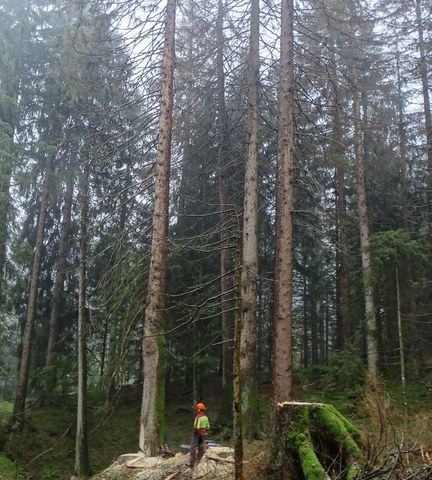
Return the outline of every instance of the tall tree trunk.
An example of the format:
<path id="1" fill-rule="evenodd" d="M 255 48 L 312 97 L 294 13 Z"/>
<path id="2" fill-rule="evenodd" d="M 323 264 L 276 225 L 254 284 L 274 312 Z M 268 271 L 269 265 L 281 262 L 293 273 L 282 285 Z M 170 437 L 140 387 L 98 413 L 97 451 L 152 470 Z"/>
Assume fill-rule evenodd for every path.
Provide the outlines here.
<path id="1" fill-rule="evenodd" d="M 235 302 L 234 344 L 233 380 L 233 423 L 234 427 L 233 431 L 235 460 L 235 480 L 244 480 L 243 467 L 243 457 L 244 453 L 243 444 L 243 418 L 242 395 L 241 363 L 242 359 L 241 343 L 242 327 L 242 321 L 241 310 L 242 306 L 241 289 L 241 271 L 240 248 L 240 239 L 236 251 L 236 268 L 237 274 Z"/>
<path id="2" fill-rule="evenodd" d="M 89 160 L 86 160 L 82 174 L 80 189 L 80 205 L 81 209 L 80 234 L 80 245 L 78 275 L 78 378 L 77 405 L 76 441 L 75 446 L 75 474 L 80 478 L 86 478 L 90 473 L 90 464 L 88 450 L 87 420 L 87 323 L 88 325 L 86 302 L 87 278 L 88 215 L 89 203 Z"/>
<path id="3" fill-rule="evenodd" d="M 410 229 L 408 218 L 408 196 L 407 173 L 407 137 L 405 125 L 406 120 L 402 90 L 402 83 L 400 63 L 400 53 L 399 46 L 396 55 L 397 85 L 397 101 L 398 121 L 399 143 L 400 167 L 400 181 L 401 185 L 400 192 L 400 200 L 402 211 L 402 226 L 408 233 Z"/>
<path id="4" fill-rule="evenodd" d="M 57 258 L 56 274 L 54 286 L 50 319 L 49 334 L 46 359 L 46 370 L 45 389 L 42 400 L 41 398 L 42 403 L 52 397 L 56 378 L 54 365 L 55 353 L 59 335 L 58 334 L 59 319 L 64 300 L 64 285 L 66 265 L 66 259 L 68 251 L 68 247 L 71 218 L 73 195 L 74 175 L 69 170 L 67 179 L 62 221 L 58 253 Z M 76 158 L 76 152 L 72 153 Z M 75 164 L 75 160 L 71 163 Z"/>
<path id="5" fill-rule="evenodd" d="M 0 141 L 6 144 L 6 146 L 0 149 L 0 309 L 6 304 L 5 290 L 6 247 L 8 238 L 8 222 L 10 207 L 10 194 L 11 170 L 11 161 L 13 149 L 13 135 L 14 127 L 7 124 L 7 131 L 4 135 L 0 130 Z M 3 135 L 7 138 L 4 140 L 1 138 Z M 0 123 L 2 123 L 1 119 L 0 117 Z"/>
<path id="6" fill-rule="evenodd" d="M 312 290 L 310 297 L 310 323 L 311 345 L 311 365 L 318 365 L 319 352 L 319 348 L 318 333 L 319 328 L 318 321 L 319 323 L 319 318 L 317 314 L 317 299 L 315 293 L 316 291 Z M 312 279 L 311 283 L 314 281 Z"/>
<path id="7" fill-rule="evenodd" d="M 428 77 L 429 75 L 427 62 L 428 62 L 424 37 L 424 31 L 421 6 L 421 0 L 415 0 L 417 28 L 419 45 L 419 55 L 420 53 L 419 68 L 422 84 L 422 88 L 424 107 L 426 141 L 426 147 L 428 163 L 427 168 L 428 172 L 427 177 L 427 203 L 428 207 L 427 218 L 427 222 L 429 241 L 430 246 L 432 246 L 432 162 L 432 120 L 430 98 Z"/>
<path id="8" fill-rule="evenodd" d="M 186 212 L 186 202 L 188 185 L 192 180 L 191 175 L 192 167 L 191 163 L 192 159 L 191 150 L 193 107 L 194 102 L 193 89 L 194 73 L 191 65 L 185 65 L 185 102 L 184 115 L 182 115 L 182 120 L 180 134 L 180 142 L 182 146 L 182 155 L 179 187 L 178 210 L 178 216 L 176 228 L 176 235 L 180 237 L 184 236 L 186 224 L 185 218 Z M 194 45 L 193 40 L 192 29 L 188 29 L 187 32 L 185 49 L 187 58 L 192 58 Z M 185 7 L 185 14 L 189 19 L 192 15 L 192 8 L 188 1 Z"/>
<path id="9" fill-rule="evenodd" d="M 365 162 L 363 148 L 361 123 L 359 103 L 358 78 L 358 72 L 354 67 L 353 72 L 354 81 L 353 102 L 354 130 L 354 144 L 356 167 L 357 197 L 359 217 L 360 238 L 363 278 L 365 305 L 366 329 L 366 341 L 368 372 L 371 380 L 373 381 L 377 378 L 378 360 L 377 322 L 373 296 L 373 291 L 371 283 L 369 279 L 371 261 L 369 247 L 369 224 L 366 194 L 365 169 Z"/>
<path id="10" fill-rule="evenodd" d="M 408 408 L 406 393 L 406 383 L 405 360 L 405 354 L 404 337 L 402 323 L 401 300 L 400 293 L 399 270 L 396 257 L 395 266 L 396 295 L 397 301 L 397 316 L 398 338 L 399 348 L 401 384 L 402 388 L 402 395 L 404 404 L 405 416 L 407 413 L 407 406 Z"/>
<path id="11" fill-rule="evenodd" d="M 417 28 L 419 53 L 420 57 L 419 62 L 419 69 L 422 85 L 423 104 L 425 123 L 427 161 L 426 186 L 426 199 L 427 231 L 429 247 L 429 251 L 432 252 L 432 119 L 430 97 L 428 58 L 424 36 L 424 21 L 421 0 L 415 0 L 415 5 Z M 429 344 L 431 340 L 431 332 L 429 327 L 427 334 L 423 335 L 427 338 L 426 343 Z M 430 310 L 432 303 L 432 296 L 430 293 L 427 299 Z M 432 268 L 427 274 L 430 283 L 432 280 Z M 430 347 L 423 347 L 428 350 Z"/>
<path id="12" fill-rule="evenodd" d="M 245 181 L 244 194 L 241 288 L 241 315 L 242 319 L 241 346 L 242 409 L 244 417 L 243 425 L 245 434 L 251 440 L 256 436 L 258 427 L 258 411 L 256 376 L 256 350 L 257 346 L 256 325 L 257 296 L 258 256 L 258 212 L 259 208 L 258 195 L 259 102 L 259 13 L 259 0 L 251 0 L 251 11 L 249 69 L 248 116 L 247 125 Z"/>
<path id="13" fill-rule="evenodd" d="M 326 343 L 327 321 L 328 316 L 327 314 L 327 310 L 324 304 L 322 302 L 319 306 L 319 341 L 318 364 L 325 364 L 327 359 L 327 341 Z"/>
<path id="14" fill-rule="evenodd" d="M 400 168 L 400 202 L 402 210 L 402 227 L 408 232 L 410 232 L 409 213 L 408 204 L 409 200 L 408 195 L 408 190 L 407 171 L 408 167 L 407 160 L 407 134 L 405 126 L 406 120 L 404 109 L 404 103 L 402 91 L 402 80 L 400 62 L 400 52 L 398 47 L 396 54 L 397 84 L 397 100 L 398 120 L 399 142 Z M 419 332 L 415 313 L 417 308 L 416 303 L 416 295 L 412 292 L 409 300 L 407 313 L 409 334 L 407 336 L 407 350 L 412 352 L 413 356 L 419 360 L 419 356 L 421 356 L 421 348 L 419 348 Z M 407 274 L 408 278 L 412 278 L 412 263 L 411 258 L 407 258 Z"/>
<path id="15" fill-rule="evenodd" d="M 230 271 L 230 254 L 229 243 L 227 239 L 228 234 L 227 227 L 229 219 L 228 204 L 228 188 L 227 173 L 228 153 L 227 120 L 225 97 L 224 50 L 225 42 L 223 28 L 225 8 L 222 0 L 218 0 L 218 6 L 217 29 L 217 75 L 218 107 L 218 129 L 219 139 L 218 162 L 219 200 L 220 207 L 221 227 L 220 271 L 221 281 L 221 300 L 222 309 L 221 313 L 222 327 L 222 380 L 223 386 L 225 386 L 232 371 L 233 355 L 232 357 L 233 347 L 232 340 L 233 336 L 232 327 L 232 321 L 230 313 L 230 289 L 231 283 L 228 272 Z"/>
<path id="16" fill-rule="evenodd" d="M 294 79 L 293 62 L 293 0 L 282 0 L 281 21 L 279 99 L 279 132 L 277 186 L 276 221 L 275 283 L 274 304 L 274 346 L 272 371 L 273 375 L 273 398 L 274 402 L 289 401 L 292 397 L 292 310 L 293 250 L 293 216 L 294 200 L 293 167 L 294 163 L 293 154 L 294 139 L 293 114 Z"/>
<path id="17" fill-rule="evenodd" d="M 18 380 L 17 389 L 14 405 L 12 424 L 13 428 L 21 428 L 23 425 L 26 399 L 30 368 L 32 344 L 33 328 L 36 314 L 38 286 L 43 244 L 46 216 L 49 204 L 51 175 L 51 160 L 48 160 L 43 186 L 39 211 L 37 227 L 36 238 L 30 282 L 30 287 L 27 310 L 26 321 L 23 335 L 21 361 Z"/>
<path id="18" fill-rule="evenodd" d="M 303 301 L 303 332 L 302 336 L 303 354 L 303 365 L 306 369 L 310 365 L 309 352 L 309 314 L 308 310 L 309 298 L 308 285 L 306 271 L 307 260 L 307 256 L 305 253 L 303 256 L 303 262 L 304 268 L 302 273 Z"/>
<path id="19" fill-rule="evenodd" d="M 163 443 L 164 429 L 165 390 L 164 353 L 165 344 L 164 331 L 164 305 L 166 285 L 166 269 L 169 203 L 169 187 L 172 131 L 173 97 L 174 56 L 176 0 L 168 0 L 166 8 L 165 31 L 162 71 L 161 104 L 159 125 L 158 148 L 156 163 L 155 196 L 153 218 L 153 229 L 147 298 L 144 323 L 143 348 L 143 389 L 140 424 L 139 447 L 146 455 L 156 455 L 159 445 Z"/>
<path id="20" fill-rule="evenodd" d="M 14 137 L 18 119 L 18 110 L 17 106 L 20 95 L 20 83 L 23 66 L 23 57 L 25 37 L 27 33 L 24 26 L 26 22 L 16 22 L 15 28 L 11 26 L 11 31 L 6 32 L 14 38 L 14 28 L 19 29 L 18 42 L 17 46 L 4 41 L 2 47 L 2 60 L 0 64 L 0 84 L 2 91 L 2 97 L 0 101 L 0 140 L 1 144 L 0 153 L 0 309 L 5 305 L 5 291 L 4 284 L 7 255 L 6 255 L 8 236 L 8 223 L 10 211 L 10 191 L 13 159 L 15 154 Z M 25 17 L 26 13 L 26 6 L 22 5 L 16 12 L 16 18 Z"/>
<path id="21" fill-rule="evenodd" d="M 333 164 L 335 165 L 336 185 L 335 191 L 336 203 L 335 207 L 336 217 L 336 294 L 336 310 L 337 326 L 336 347 L 340 349 L 346 348 L 349 344 L 351 339 L 351 322 L 349 288 L 348 265 L 348 242 L 346 232 L 346 224 L 345 169 L 345 160 L 343 148 L 343 137 L 341 129 L 341 108 L 336 85 L 333 86 L 333 117 L 332 126 L 333 133 L 331 153 Z"/>

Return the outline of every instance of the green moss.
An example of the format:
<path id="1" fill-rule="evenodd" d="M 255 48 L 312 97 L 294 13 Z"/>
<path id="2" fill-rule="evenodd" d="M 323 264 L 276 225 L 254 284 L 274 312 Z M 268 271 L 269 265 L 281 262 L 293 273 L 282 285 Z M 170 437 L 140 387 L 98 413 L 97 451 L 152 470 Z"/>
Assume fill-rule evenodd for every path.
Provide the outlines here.
<path id="1" fill-rule="evenodd" d="M 301 407 L 297 413 L 295 423 L 292 427 L 292 433 L 287 436 L 288 445 L 296 450 L 302 467 L 303 474 L 306 480 L 322 480 L 328 478 L 325 471 L 316 454 L 313 446 L 309 429 L 310 415 L 310 411 L 309 407 Z"/>
<path id="2" fill-rule="evenodd" d="M 294 440 L 298 453 L 304 476 L 306 480 L 323 480 L 328 478 L 324 469 L 316 455 L 312 443 L 310 442 L 309 435 L 305 434 L 300 434 L 295 436 Z"/>
<path id="3" fill-rule="evenodd" d="M 352 455 L 356 460 L 361 460 L 361 451 L 358 445 L 354 439 L 352 433 L 358 436 L 358 433 L 352 425 L 341 415 L 337 411 L 332 405 L 326 405 L 316 409 L 315 408 L 314 415 L 317 421 L 324 431 L 337 440 L 340 444 L 344 453 L 348 455 Z"/>
<path id="4" fill-rule="evenodd" d="M 332 405 L 328 405 L 328 408 L 332 410 L 334 414 L 342 423 L 347 431 L 355 440 L 358 444 L 362 443 L 363 441 L 362 436 L 358 429 L 344 416 L 334 407 Z"/>
<path id="5" fill-rule="evenodd" d="M 346 476 L 346 480 L 353 480 L 359 473 L 359 469 L 357 464 L 355 463 L 348 467 Z"/>

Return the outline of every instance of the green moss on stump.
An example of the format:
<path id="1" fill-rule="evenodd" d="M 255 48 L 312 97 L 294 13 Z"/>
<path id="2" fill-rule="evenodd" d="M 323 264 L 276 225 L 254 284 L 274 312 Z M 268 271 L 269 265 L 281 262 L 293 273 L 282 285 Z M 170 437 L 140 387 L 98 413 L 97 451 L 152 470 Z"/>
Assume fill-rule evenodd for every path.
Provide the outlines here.
<path id="1" fill-rule="evenodd" d="M 356 441 L 354 436 L 358 437 L 359 435 L 357 431 L 351 423 L 346 419 L 331 405 L 325 405 L 320 408 L 314 409 L 314 414 L 320 427 L 322 428 L 326 435 L 328 435 L 335 439 L 341 447 L 343 452 L 348 455 L 352 455 L 356 461 L 361 460 L 361 450 Z"/>
<path id="2" fill-rule="evenodd" d="M 324 480 L 329 478 L 319 460 L 316 454 L 310 439 L 309 431 L 308 434 L 299 434 L 290 436 L 295 446 L 298 453 L 302 470 L 306 480 Z"/>
<path id="3" fill-rule="evenodd" d="M 344 480 L 352 480 L 359 472 L 359 467 L 362 463 L 362 454 L 360 446 L 361 435 L 356 428 L 331 405 L 311 403 L 287 402 L 278 405 L 275 438 L 275 453 L 272 464 L 272 469 L 276 474 L 276 478 L 282 478 L 283 471 L 296 469 L 292 467 L 297 464 L 301 466 L 301 472 L 296 473 L 292 472 L 293 480 L 326 480 L 330 478 L 326 471 L 326 466 L 332 465 L 339 471 L 345 471 Z M 328 459 L 329 455 L 334 458 Z"/>

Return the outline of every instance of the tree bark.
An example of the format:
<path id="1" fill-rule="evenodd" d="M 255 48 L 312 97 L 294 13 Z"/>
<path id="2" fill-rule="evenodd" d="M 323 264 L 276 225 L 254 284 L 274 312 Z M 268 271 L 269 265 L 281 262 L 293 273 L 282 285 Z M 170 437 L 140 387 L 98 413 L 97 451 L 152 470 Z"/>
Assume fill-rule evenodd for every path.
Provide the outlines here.
<path id="1" fill-rule="evenodd" d="M 81 221 L 80 222 L 80 243 L 78 277 L 78 376 L 77 401 L 77 416 L 76 431 L 75 454 L 75 474 L 80 478 L 86 478 L 91 473 L 88 449 L 87 424 L 87 310 L 86 304 L 87 274 L 88 218 L 89 201 L 88 197 L 89 193 L 89 161 L 87 158 L 82 175 L 80 193 Z"/>
<path id="2" fill-rule="evenodd" d="M 0 137 L 3 145 L 0 151 L 0 308 L 5 305 L 5 270 L 7 258 L 6 247 L 8 239 L 8 222 L 10 210 L 10 193 L 13 158 L 15 154 L 14 136 L 18 122 L 18 101 L 20 97 L 20 88 L 23 65 L 23 58 L 25 34 L 24 22 L 18 22 L 14 28 L 11 24 L 11 34 L 16 27 L 19 31 L 17 44 L 7 42 L 3 44 L 3 64 L 0 81 L 3 92 L 0 111 Z M 25 17 L 25 5 L 16 10 L 16 18 Z M 7 64 L 8 68 L 4 68 Z"/>
<path id="3" fill-rule="evenodd" d="M 362 437 L 356 428 L 332 406 L 318 403 L 284 402 L 277 405 L 275 428 L 275 444 L 270 468 L 273 474 L 272 478 L 284 480 L 330 480 L 329 471 L 337 472 L 337 478 L 348 480 L 354 478 L 363 462 L 361 449 Z"/>
<path id="4" fill-rule="evenodd" d="M 30 287 L 27 310 L 26 321 L 23 336 L 23 344 L 16 396 L 15 398 L 12 423 L 13 428 L 22 428 L 24 421 L 25 406 L 30 369 L 33 333 L 33 329 L 36 313 L 37 296 L 42 254 L 46 215 L 49 205 L 51 173 L 51 160 L 48 160 L 48 165 L 46 169 L 42 192 L 38 218 L 36 238 L 30 282 Z"/>
<path id="5" fill-rule="evenodd" d="M 56 378 L 54 365 L 55 353 L 58 340 L 58 332 L 59 318 L 63 302 L 63 294 L 66 264 L 66 258 L 68 250 L 69 236 L 72 207 L 74 178 L 71 171 L 69 171 L 67 180 L 60 237 L 58 254 L 57 257 L 56 274 L 53 292 L 53 296 L 50 319 L 49 334 L 45 367 L 46 367 L 45 389 L 41 403 L 52 397 Z M 72 154 L 76 156 L 76 152 Z"/>
<path id="6" fill-rule="evenodd" d="M 428 75 L 429 77 L 426 48 L 425 43 L 421 4 L 421 0 L 416 0 L 415 3 L 416 16 L 420 58 L 419 61 L 419 68 L 422 85 L 422 89 L 424 108 L 425 127 L 426 139 L 426 148 L 428 163 L 427 168 L 428 172 L 427 177 L 427 203 L 428 207 L 427 218 L 428 233 L 429 239 L 429 244 L 432 245 L 432 161 L 432 121 Z"/>
<path id="7" fill-rule="evenodd" d="M 378 353 L 377 324 L 372 285 L 368 279 L 370 274 L 371 264 L 369 245 L 369 223 L 366 193 L 365 170 L 365 162 L 363 148 L 361 123 L 359 106 L 358 77 L 358 73 L 354 67 L 353 73 L 354 77 L 353 106 L 354 126 L 354 144 L 356 167 L 357 197 L 359 217 L 359 222 L 363 278 L 365 305 L 366 329 L 366 340 L 368 372 L 371 380 L 373 381 L 377 378 L 378 362 Z"/>
<path id="8" fill-rule="evenodd" d="M 349 288 L 348 265 L 348 242 L 346 232 L 346 213 L 345 180 L 346 162 L 343 149 L 343 137 L 341 129 L 341 107 L 337 90 L 337 86 L 333 83 L 333 112 L 332 119 L 333 141 L 331 151 L 332 160 L 335 167 L 336 182 L 335 193 L 336 201 L 335 210 L 336 216 L 335 220 L 336 226 L 336 302 L 337 331 L 336 347 L 340 349 L 346 348 L 349 344 L 351 340 L 352 329 L 351 322 Z"/>
<path id="9" fill-rule="evenodd" d="M 273 379 L 273 398 L 275 402 L 290 400 L 292 396 L 292 323 L 293 235 L 293 219 L 294 197 L 293 174 L 293 147 L 294 139 L 293 116 L 293 97 L 294 83 L 293 60 L 293 0 L 282 0 L 281 21 L 280 59 L 279 112 L 279 132 L 277 186 L 276 221 L 275 285 L 274 302 L 274 328 Z"/>
<path id="10" fill-rule="evenodd" d="M 176 0 L 168 0 L 166 8 L 165 31 L 162 71 L 161 102 L 159 125 L 158 148 L 156 163 L 155 196 L 153 218 L 153 229 L 148 287 L 144 324 L 143 345 L 143 389 L 140 424 L 139 447 L 146 455 L 156 455 L 159 445 L 163 443 L 164 429 L 165 388 L 164 355 L 165 342 L 164 337 L 164 301 L 166 286 L 166 261 L 167 255 L 169 190 L 172 128 L 173 102 L 174 53 L 175 30 Z"/>
<path id="11" fill-rule="evenodd" d="M 232 341 L 233 337 L 232 320 L 230 313 L 230 294 L 231 282 L 229 277 L 230 265 L 230 254 L 227 225 L 229 221 L 228 202 L 228 189 L 227 172 L 228 154 L 227 119 L 225 96 L 224 49 L 225 42 L 223 30 L 224 14 L 225 10 L 223 0 L 218 0 L 218 6 L 217 29 L 217 80 L 218 102 L 218 132 L 219 138 L 218 161 L 218 177 L 221 231 L 220 267 L 221 287 L 221 301 L 222 309 L 221 313 L 222 333 L 222 384 L 225 386 L 232 372 L 233 354 L 233 346 Z"/>
<path id="12" fill-rule="evenodd" d="M 432 118 L 430 98 L 429 74 L 428 61 L 428 55 L 424 37 L 424 21 L 421 0 L 415 0 L 415 7 L 418 37 L 419 59 L 419 71 L 422 84 L 423 106 L 425 125 L 426 145 L 425 145 L 427 156 L 426 189 L 426 215 L 427 233 L 430 253 L 432 250 Z M 431 340 L 432 332 L 428 328 L 427 337 L 427 345 Z M 427 273 L 429 284 L 432 280 L 432 270 L 429 270 Z M 427 299 L 429 306 L 432 304 L 432 295 L 430 293 Z M 427 351 L 428 347 L 422 349 Z"/>
<path id="13" fill-rule="evenodd" d="M 257 343 L 256 329 L 258 258 L 258 213 L 259 209 L 258 194 L 258 159 L 259 137 L 259 37 L 259 0 L 251 0 L 251 16 L 250 35 L 249 66 L 248 116 L 246 134 L 246 159 L 244 197 L 242 254 L 241 287 L 241 307 L 242 327 L 240 347 L 241 351 L 242 407 L 244 419 L 243 427 L 246 436 L 251 440 L 256 436 L 258 427 L 258 413 L 256 375 L 256 353 Z"/>
<path id="14" fill-rule="evenodd" d="M 237 282 L 235 304 L 234 343 L 233 381 L 233 397 L 234 429 L 233 433 L 235 458 L 235 480 L 244 480 L 243 467 L 243 458 L 244 454 L 243 443 L 243 417 L 242 394 L 243 384 L 242 386 L 241 369 L 242 354 L 241 347 L 242 323 L 241 310 L 242 306 L 241 291 L 241 271 L 240 248 L 240 240 L 236 250 L 236 260 Z"/>

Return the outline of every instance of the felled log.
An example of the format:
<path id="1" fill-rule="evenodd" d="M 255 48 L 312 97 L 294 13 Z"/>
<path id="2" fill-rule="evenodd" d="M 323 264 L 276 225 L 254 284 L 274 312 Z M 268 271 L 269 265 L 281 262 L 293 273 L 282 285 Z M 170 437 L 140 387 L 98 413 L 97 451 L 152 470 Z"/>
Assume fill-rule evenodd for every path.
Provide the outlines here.
<path id="1" fill-rule="evenodd" d="M 361 449 L 362 437 L 358 430 L 341 414 L 331 405 L 317 403 L 285 402 L 277 405 L 272 462 L 271 469 L 274 478 L 284 480 L 330 480 L 334 478 L 351 480 L 358 474 L 363 462 Z"/>

